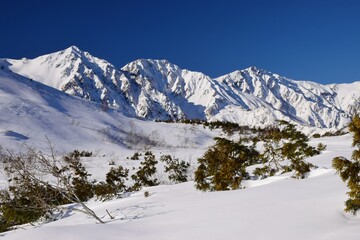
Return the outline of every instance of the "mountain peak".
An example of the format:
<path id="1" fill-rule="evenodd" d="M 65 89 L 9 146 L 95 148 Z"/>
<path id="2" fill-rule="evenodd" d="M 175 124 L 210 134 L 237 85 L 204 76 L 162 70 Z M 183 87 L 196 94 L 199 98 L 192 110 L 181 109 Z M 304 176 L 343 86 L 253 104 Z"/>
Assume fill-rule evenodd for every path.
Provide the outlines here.
<path id="1" fill-rule="evenodd" d="M 122 70 L 132 72 L 136 72 L 140 73 L 141 71 L 144 75 L 146 71 L 149 75 L 149 71 L 158 72 L 158 74 L 160 72 L 177 71 L 181 69 L 176 65 L 174 64 L 165 59 L 158 60 L 156 59 L 145 59 L 141 58 L 143 59 L 138 59 L 134 61 L 129 63 L 122 68 Z"/>
<path id="2" fill-rule="evenodd" d="M 84 52 L 77 47 L 78 46 L 73 45 L 69 47 L 61 51 L 60 50 L 60 54 L 68 55 L 72 54 L 71 55 L 79 56 L 78 57 L 82 55 L 83 55 Z"/>
<path id="3" fill-rule="evenodd" d="M 151 65 L 164 65 L 171 64 L 168 60 L 164 59 L 150 59 L 140 58 L 142 59 L 138 59 L 130 63 L 132 63 L 146 65 L 150 64 Z"/>
<path id="4" fill-rule="evenodd" d="M 218 77 L 217 79 L 224 79 L 225 76 L 243 76 L 243 74 L 249 75 L 247 74 L 249 74 L 257 76 L 265 74 L 272 74 L 269 71 L 258 68 L 255 66 L 250 66 L 250 67 L 240 70 L 236 70 L 223 76 Z"/>
<path id="5" fill-rule="evenodd" d="M 70 51 L 80 53 L 83 51 L 81 50 L 77 47 L 78 46 L 73 45 L 64 50 L 66 51 Z"/>
<path id="6" fill-rule="evenodd" d="M 257 74 L 257 75 L 262 74 L 270 74 L 272 73 L 266 70 L 262 69 L 261 69 L 255 66 L 250 66 L 250 67 L 243 69 L 242 72 L 246 71 L 247 72 L 251 72 Z"/>
<path id="7" fill-rule="evenodd" d="M 254 71 L 258 71 L 262 69 L 260 69 L 255 66 L 251 66 L 243 70 Z"/>

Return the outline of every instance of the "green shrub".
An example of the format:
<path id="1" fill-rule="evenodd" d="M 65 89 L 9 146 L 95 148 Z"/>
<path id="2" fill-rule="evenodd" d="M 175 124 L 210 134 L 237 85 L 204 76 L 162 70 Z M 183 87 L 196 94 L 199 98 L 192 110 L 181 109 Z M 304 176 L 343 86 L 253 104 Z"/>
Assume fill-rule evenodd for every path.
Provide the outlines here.
<path id="1" fill-rule="evenodd" d="M 352 156 L 352 160 L 349 160 L 343 157 L 337 157 L 333 159 L 333 164 L 332 164 L 334 168 L 340 176 L 343 181 L 346 182 L 349 190 L 349 192 L 347 192 L 348 198 L 345 203 L 345 211 L 350 212 L 355 215 L 360 209 L 360 119 L 359 115 L 355 115 L 349 125 L 349 129 L 353 134 L 353 147 L 358 147 L 353 152 Z"/>
<path id="2" fill-rule="evenodd" d="M 346 134 L 347 133 L 341 130 L 339 130 L 335 132 L 327 132 L 322 135 L 322 137 L 326 137 L 339 136 Z"/>
<path id="3" fill-rule="evenodd" d="M 294 124 L 291 124 L 285 121 L 279 121 L 279 127 L 275 128 L 267 128 L 261 132 L 260 137 L 264 142 L 264 150 L 261 154 L 260 157 L 263 167 L 254 170 L 253 174 L 262 178 L 275 175 L 278 172 L 285 172 L 294 171 L 294 177 L 299 178 L 305 178 L 309 171 L 316 166 L 305 161 L 305 158 L 320 154 L 321 150 L 326 146 L 321 145 L 317 149 L 309 145 L 307 136 L 297 130 Z"/>
<path id="4" fill-rule="evenodd" d="M 92 152 L 86 151 L 80 151 L 76 149 L 74 150 L 68 154 L 64 156 L 64 160 L 67 161 L 71 161 L 69 160 L 74 159 L 79 160 L 81 156 L 82 157 L 90 157 L 92 156 Z"/>
<path id="5" fill-rule="evenodd" d="M 266 178 L 270 176 L 274 176 L 276 174 L 276 170 L 272 168 L 269 167 L 271 166 L 262 166 L 264 167 L 259 167 L 254 169 L 253 173 L 254 175 L 259 177 L 263 179 L 264 178 Z"/>
<path id="6" fill-rule="evenodd" d="M 248 178 L 248 174 L 246 171 L 246 167 L 250 165 L 259 154 L 258 153 L 253 146 L 248 147 L 239 142 L 235 142 L 222 138 L 216 138 L 216 144 L 205 152 L 204 156 L 198 159 L 199 166 L 195 172 L 195 178 L 196 188 L 203 191 L 209 190 L 212 191 L 218 191 L 234 189 L 241 187 L 241 180 Z"/>
<path id="7" fill-rule="evenodd" d="M 168 179 L 169 177 L 169 180 L 175 183 L 187 182 L 187 175 L 190 164 L 184 161 L 179 161 L 179 159 L 175 158 L 173 158 L 169 155 L 163 155 L 159 160 L 165 163 L 165 172 L 169 174 Z"/>
<path id="8" fill-rule="evenodd" d="M 313 138 L 320 138 L 322 136 L 318 133 L 317 133 L 313 135 Z"/>
<path id="9" fill-rule="evenodd" d="M 156 165 L 158 162 L 155 158 L 155 157 L 151 151 L 147 151 L 144 155 L 144 161 L 140 163 L 141 165 L 136 173 L 131 176 L 131 177 L 134 181 L 135 182 L 132 188 L 134 190 L 139 190 L 141 187 L 146 186 L 155 186 L 159 184 L 159 183 L 158 179 L 154 178 L 154 174 L 156 173 Z"/>
<path id="10" fill-rule="evenodd" d="M 112 167 L 106 175 L 106 182 L 101 182 L 95 185 L 95 194 L 97 198 L 104 201 L 107 200 L 117 197 L 128 190 L 126 185 L 125 184 L 125 180 L 127 180 L 129 170 L 120 166 L 116 168 Z"/>
<path id="11" fill-rule="evenodd" d="M 139 160 L 139 157 L 142 155 L 138 152 L 135 152 L 133 155 L 133 157 L 132 155 L 130 159 L 133 160 Z"/>
<path id="12" fill-rule="evenodd" d="M 321 143 L 320 142 L 317 146 L 317 150 L 321 152 L 321 151 L 325 151 L 327 147 L 327 146 Z"/>
<path id="13" fill-rule="evenodd" d="M 67 159 L 68 166 L 66 167 L 72 172 L 71 179 L 72 188 L 74 192 L 74 196 L 76 196 L 81 201 L 86 201 L 93 197 L 94 195 L 94 185 L 87 179 L 92 175 L 88 173 L 86 169 L 78 159 L 74 158 L 72 159 Z M 74 202 L 77 199 L 73 199 Z"/>
<path id="14" fill-rule="evenodd" d="M 93 196 L 93 184 L 88 181 L 88 174 L 84 166 L 80 163 L 78 154 L 70 154 L 60 159 L 56 158 L 53 152 L 49 155 L 44 154 L 29 147 L 27 152 L 15 154 L 0 154 L 0 158 L 4 165 L 4 170 L 8 177 L 9 187 L 0 191 L 0 229 L 7 229 L 12 226 L 35 221 L 42 217 L 51 217 L 54 210 L 61 211 L 62 205 L 74 202 L 79 204 L 82 212 L 90 216 L 103 223 L 101 219 L 97 217 L 95 213 L 82 202 L 87 200 Z"/>
<path id="15" fill-rule="evenodd" d="M 9 190 L 2 190 L 0 193 L 0 200 L 1 202 L 0 209 L 2 220 L 2 227 L 5 230 L 12 226 L 32 222 L 47 214 L 51 214 L 53 206 L 70 203 L 60 195 L 58 191 L 50 187 L 39 184 L 29 179 L 19 179 L 16 184 L 12 184 Z"/>

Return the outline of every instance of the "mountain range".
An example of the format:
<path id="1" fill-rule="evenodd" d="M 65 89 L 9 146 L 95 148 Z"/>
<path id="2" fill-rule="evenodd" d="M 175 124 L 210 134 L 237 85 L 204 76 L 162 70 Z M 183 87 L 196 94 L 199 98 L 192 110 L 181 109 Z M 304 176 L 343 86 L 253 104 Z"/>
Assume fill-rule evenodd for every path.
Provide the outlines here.
<path id="1" fill-rule="evenodd" d="M 136 117 L 147 120 L 166 120 L 199 119 L 210 121 L 226 121 L 235 122 L 241 125 L 264 126 L 272 124 L 280 118 L 304 126 L 320 128 L 330 128 L 339 129 L 345 127 L 352 115 L 360 108 L 360 81 L 349 84 L 334 84 L 324 85 L 309 81 L 297 81 L 252 66 L 243 70 L 239 70 L 216 78 L 212 78 L 203 73 L 182 69 L 166 60 L 140 59 L 129 63 L 120 69 L 105 60 L 97 58 L 75 46 L 71 46 L 65 50 L 41 56 L 34 59 L 1 59 L 1 65 L 2 71 L 9 71 L 59 90 L 67 94 L 98 103 L 103 109 L 113 108 L 130 117 Z"/>

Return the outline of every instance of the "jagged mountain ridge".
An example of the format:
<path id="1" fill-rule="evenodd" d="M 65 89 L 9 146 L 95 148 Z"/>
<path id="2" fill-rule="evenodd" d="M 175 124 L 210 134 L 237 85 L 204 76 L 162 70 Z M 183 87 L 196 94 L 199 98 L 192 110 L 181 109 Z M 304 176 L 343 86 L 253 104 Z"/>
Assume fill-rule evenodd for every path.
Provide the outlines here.
<path id="1" fill-rule="evenodd" d="M 340 128 L 346 125 L 350 117 L 359 106 L 360 92 L 360 83 L 323 85 L 307 81 L 294 81 L 270 72 L 252 67 L 234 72 L 217 78 L 212 78 L 202 73 L 183 69 L 165 60 L 139 59 L 128 64 L 118 70 L 110 63 L 72 46 L 62 51 L 45 55 L 34 59 L 25 59 L 19 60 L 5 59 L 8 63 L 10 70 L 75 96 L 101 103 L 106 107 L 110 106 L 118 109 L 128 116 L 144 118 L 149 120 L 188 119 L 198 119 L 230 121 L 253 126 L 273 124 L 276 119 L 283 119 L 303 125 L 324 128 Z M 350 88 L 352 94 L 348 94 Z"/>
<path id="2" fill-rule="evenodd" d="M 88 53 L 82 51 L 74 46 L 72 46 L 64 50 L 54 53 L 41 56 L 34 59 L 23 59 L 19 60 L 7 59 L 11 71 L 40 82 L 69 94 L 100 103 L 109 104 L 114 107 L 121 109 L 125 113 L 131 112 L 130 107 L 125 104 L 121 104 L 124 100 L 124 95 L 118 94 L 123 86 L 123 82 L 126 84 L 127 77 L 122 72 L 118 70 L 111 64 L 104 60 L 92 56 Z"/>

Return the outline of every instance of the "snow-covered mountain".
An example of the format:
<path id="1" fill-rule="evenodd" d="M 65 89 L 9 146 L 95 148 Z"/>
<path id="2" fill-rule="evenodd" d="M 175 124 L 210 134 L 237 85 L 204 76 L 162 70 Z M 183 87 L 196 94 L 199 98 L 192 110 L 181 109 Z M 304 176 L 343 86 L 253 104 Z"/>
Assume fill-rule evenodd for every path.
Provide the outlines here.
<path id="1" fill-rule="evenodd" d="M 330 85 L 323 85 L 308 81 L 294 81 L 267 71 L 258 69 L 253 66 L 244 70 L 234 72 L 216 79 L 226 87 L 227 92 L 232 92 L 236 96 L 252 96 L 267 103 L 270 108 L 270 113 L 279 112 L 278 118 L 283 118 L 281 115 L 301 124 L 325 128 L 344 126 L 346 120 L 349 116 L 337 102 L 337 92 L 332 89 Z M 253 111 L 258 107 L 246 103 L 246 108 Z"/>
<path id="2" fill-rule="evenodd" d="M 6 59 L 10 65 L 9 67 L 12 71 L 29 78 L 40 82 L 44 84 L 62 91 L 66 93 L 106 105 L 110 105 L 120 109 L 125 113 L 131 113 L 131 108 L 128 104 L 124 104 L 125 100 L 123 94 L 119 94 L 125 86 L 126 89 L 127 78 L 121 71 L 116 69 L 113 65 L 104 60 L 92 56 L 88 53 L 82 51 L 75 46 L 71 46 L 65 50 L 50 54 L 45 55 L 34 59 L 26 59 L 16 60 Z"/>
<path id="3" fill-rule="evenodd" d="M 202 127 L 183 124 L 176 124 L 158 123 L 125 117 L 121 112 L 114 109 L 103 109 L 101 104 L 75 97 L 48 86 L 12 72 L 6 69 L 7 63 L 0 60 L 0 153 L 2 148 L 7 149 L 19 148 L 22 143 L 44 150 L 48 150 L 47 138 L 52 142 L 58 151 L 70 151 L 75 148 L 97 150 L 103 152 L 111 152 L 115 149 L 125 152 L 131 149 L 150 147 L 165 147 L 174 150 L 174 148 L 199 148 L 199 144 L 203 145 L 205 140 L 211 144 L 218 132 L 206 130 Z M 189 138 L 196 139 L 192 142 Z"/>
<path id="4" fill-rule="evenodd" d="M 116 69 L 113 65 L 73 46 L 62 51 L 46 55 L 33 59 L 23 59 L 19 60 L 5 59 L 8 63 L 10 70 L 70 94 L 102 104 L 106 108 L 110 106 L 118 109 L 128 116 L 144 118 L 149 120 L 188 119 L 195 119 L 230 121 L 245 125 L 269 125 L 279 118 L 290 121 L 306 126 L 325 128 L 341 128 L 345 126 L 351 116 L 359 108 L 360 90 L 360 83 L 323 85 L 307 81 L 296 81 L 253 67 L 231 73 L 214 79 L 202 73 L 183 69 L 165 60 L 140 59 L 132 62 L 120 69 Z"/>

